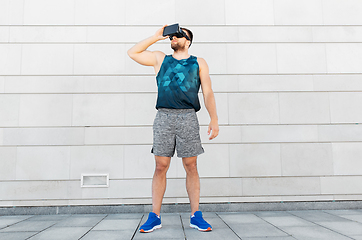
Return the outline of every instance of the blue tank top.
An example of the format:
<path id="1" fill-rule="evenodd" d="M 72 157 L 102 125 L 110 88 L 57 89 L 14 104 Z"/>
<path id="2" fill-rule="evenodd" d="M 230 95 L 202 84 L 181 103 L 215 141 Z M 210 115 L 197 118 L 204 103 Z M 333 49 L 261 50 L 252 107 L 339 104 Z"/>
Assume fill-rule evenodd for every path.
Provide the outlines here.
<path id="1" fill-rule="evenodd" d="M 190 58 L 178 60 L 171 55 L 166 55 L 159 71 L 156 77 L 158 89 L 158 94 L 156 106 L 156 109 L 160 108 L 183 109 L 190 109 L 194 108 L 196 112 L 201 108 L 198 96 L 199 88 L 200 90 L 199 66 L 197 61 L 197 57 L 191 55 Z"/>

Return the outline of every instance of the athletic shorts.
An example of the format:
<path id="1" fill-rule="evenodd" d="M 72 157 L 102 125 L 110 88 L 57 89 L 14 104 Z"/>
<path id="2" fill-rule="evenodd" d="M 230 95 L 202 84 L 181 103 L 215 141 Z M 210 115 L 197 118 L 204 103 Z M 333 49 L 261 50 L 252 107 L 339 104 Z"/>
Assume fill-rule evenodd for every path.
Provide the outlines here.
<path id="1" fill-rule="evenodd" d="M 195 109 L 173 109 L 159 108 L 153 124 L 153 147 L 151 151 L 153 154 L 158 156 L 173 157 L 176 148 L 177 153 L 177 157 L 181 158 L 197 156 L 205 152 L 202 147 L 199 132 L 199 124 Z"/>

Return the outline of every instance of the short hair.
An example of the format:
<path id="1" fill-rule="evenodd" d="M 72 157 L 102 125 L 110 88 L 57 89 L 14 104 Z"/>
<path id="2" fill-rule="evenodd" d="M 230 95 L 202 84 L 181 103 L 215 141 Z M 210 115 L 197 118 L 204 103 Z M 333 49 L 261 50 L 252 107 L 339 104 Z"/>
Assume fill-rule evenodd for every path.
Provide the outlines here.
<path id="1" fill-rule="evenodd" d="M 187 34 L 190 39 L 190 43 L 189 48 L 191 46 L 193 39 L 193 33 L 191 32 L 192 31 L 186 28 L 182 27 L 181 29 L 185 31 L 186 31 Z"/>

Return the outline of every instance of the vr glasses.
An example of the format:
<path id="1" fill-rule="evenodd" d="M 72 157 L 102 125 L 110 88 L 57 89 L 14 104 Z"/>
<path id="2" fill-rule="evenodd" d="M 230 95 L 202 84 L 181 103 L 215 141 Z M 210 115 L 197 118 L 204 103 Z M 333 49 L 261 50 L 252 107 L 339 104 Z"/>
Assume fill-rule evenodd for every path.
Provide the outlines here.
<path id="1" fill-rule="evenodd" d="M 191 41 L 191 40 L 184 31 L 180 28 L 178 23 L 171 25 L 165 27 L 163 32 L 163 36 L 169 36 L 170 40 L 172 40 L 173 36 L 177 36 L 175 37 L 180 38 L 184 37 L 188 40 Z"/>

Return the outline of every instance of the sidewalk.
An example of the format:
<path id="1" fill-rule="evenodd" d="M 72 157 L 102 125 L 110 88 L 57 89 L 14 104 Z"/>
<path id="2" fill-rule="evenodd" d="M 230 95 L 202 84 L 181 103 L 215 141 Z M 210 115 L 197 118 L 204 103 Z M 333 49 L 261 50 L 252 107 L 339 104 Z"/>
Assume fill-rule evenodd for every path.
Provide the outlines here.
<path id="1" fill-rule="evenodd" d="M 362 210 L 329 210 L 297 211 L 269 211 L 228 213 L 224 212 L 204 212 L 204 218 L 214 227 L 212 232 L 200 232 L 189 227 L 189 213 L 165 213 L 161 215 L 162 221 L 162 228 L 150 233 L 139 233 L 138 228 L 146 219 L 149 214 L 91 214 L 59 215 L 34 215 L 0 216 L 0 240 L 74 240 L 118 240 L 141 239 L 214 240 L 236 240 L 240 239 L 251 240 L 289 240 L 302 239 L 311 240 L 315 239 L 336 240 L 353 239 L 362 240 Z"/>

